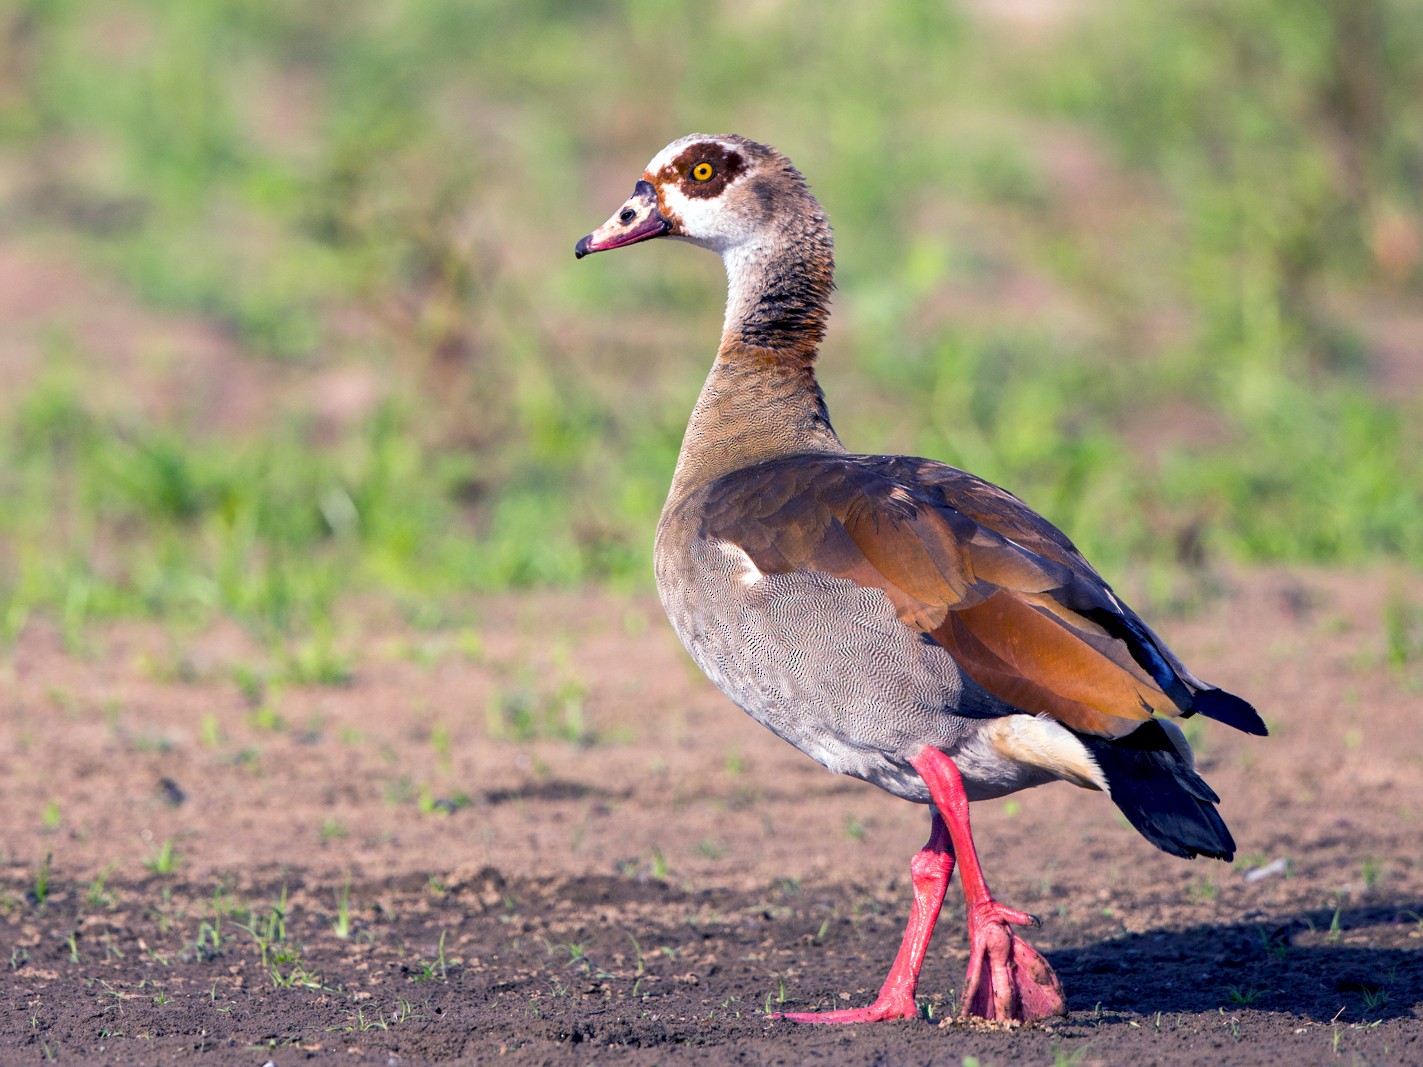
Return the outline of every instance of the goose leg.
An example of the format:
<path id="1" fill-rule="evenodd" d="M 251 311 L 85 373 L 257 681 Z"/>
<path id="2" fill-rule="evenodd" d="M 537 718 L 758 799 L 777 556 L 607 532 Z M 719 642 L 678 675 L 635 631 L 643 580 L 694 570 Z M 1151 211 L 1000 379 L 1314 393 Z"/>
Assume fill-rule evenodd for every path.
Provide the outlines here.
<path id="1" fill-rule="evenodd" d="M 802 1023 L 830 1024 L 869 1022 L 901 1018 L 917 1018 L 918 1012 L 915 995 L 922 966 L 954 866 L 954 854 L 949 831 L 938 811 L 933 811 L 930 839 L 911 861 L 913 896 L 910 916 L 900 949 L 876 1000 L 868 1007 L 825 1012 L 777 1013 L 772 1017 Z"/>
<path id="2" fill-rule="evenodd" d="M 944 820 L 958 861 L 966 899 L 970 945 L 970 959 L 961 1011 L 966 1015 L 999 1020 L 1033 1021 L 1067 1013 L 1060 983 L 1048 962 L 1025 941 L 1014 936 L 1010 924 L 1039 926 L 1041 921 L 1026 913 L 1005 907 L 990 895 L 971 837 L 968 802 L 960 773 L 951 758 L 927 745 L 911 762 L 929 788 L 934 803 Z"/>

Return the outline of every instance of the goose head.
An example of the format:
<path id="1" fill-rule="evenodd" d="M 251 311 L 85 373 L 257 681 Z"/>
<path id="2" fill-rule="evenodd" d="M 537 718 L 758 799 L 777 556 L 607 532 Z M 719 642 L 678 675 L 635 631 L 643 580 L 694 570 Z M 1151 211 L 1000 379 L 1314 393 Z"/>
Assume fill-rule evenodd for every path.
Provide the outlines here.
<path id="1" fill-rule="evenodd" d="M 821 217 L 820 210 L 795 167 L 775 149 L 735 135 L 692 134 L 670 143 L 651 160 L 630 197 L 602 226 L 576 242 L 576 258 L 665 236 L 681 239 L 721 254 L 781 236 L 785 221 L 800 216 Z"/>

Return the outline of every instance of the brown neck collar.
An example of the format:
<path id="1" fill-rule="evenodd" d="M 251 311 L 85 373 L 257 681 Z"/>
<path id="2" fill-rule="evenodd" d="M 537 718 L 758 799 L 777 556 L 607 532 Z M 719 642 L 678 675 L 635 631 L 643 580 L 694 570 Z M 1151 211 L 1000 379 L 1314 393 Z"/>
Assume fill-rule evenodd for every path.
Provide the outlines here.
<path id="1" fill-rule="evenodd" d="M 811 367 L 826 331 L 834 270 L 833 248 L 828 226 L 818 210 L 801 217 L 795 227 L 788 227 L 761 242 L 728 250 L 723 256 L 728 276 L 728 303 L 718 359 L 746 359 Z"/>

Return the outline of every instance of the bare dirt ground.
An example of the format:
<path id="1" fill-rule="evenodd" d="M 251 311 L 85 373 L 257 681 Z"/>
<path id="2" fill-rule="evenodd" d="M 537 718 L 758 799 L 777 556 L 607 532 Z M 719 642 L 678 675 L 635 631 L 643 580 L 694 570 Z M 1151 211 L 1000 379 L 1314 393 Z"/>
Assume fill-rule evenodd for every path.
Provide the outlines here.
<path id="1" fill-rule="evenodd" d="M 824 1030 L 769 1020 L 767 1010 L 865 1003 L 889 968 L 908 907 L 907 862 L 928 829 L 925 811 L 824 771 L 731 707 L 690 667 L 652 601 L 606 594 L 534 595 L 468 603 L 466 616 L 419 630 L 370 605 L 345 610 L 355 673 L 342 687 L 263 687 L 263 652 L 236 629 L 186 634 L 128 623 L 97 634 L 89 647 L 66 651 L 57 634 L 32 624 L 0 668 L 0 981 L 5 1009 L 0 1062 L 152 1064 L 633 1063 L 1415 1064 L 1423 1062 L 1423 676 L 1385 662 L 1384 605 L 1423 587 L 1399 574 L 1261 571 L 1234 574 L 1190 616 L 1153 619 L 1203 676 L 1256 700 L 1275 733 L 1257 740 L 1208 723 L 1192 734 L 1241 848 L 1236 864 L 1178 860 L 1151 849 L 1100 795 L 1060 784 L 974 808 L 987 876 L 1001 898 L 1044 917 L 1032 939 L 1060 973 L 1073 1013 L 1057 1024 L 1003 1031 L 948 1023 L 967 956 L 956 886 L 926 966 L 923 1020 Z"/>

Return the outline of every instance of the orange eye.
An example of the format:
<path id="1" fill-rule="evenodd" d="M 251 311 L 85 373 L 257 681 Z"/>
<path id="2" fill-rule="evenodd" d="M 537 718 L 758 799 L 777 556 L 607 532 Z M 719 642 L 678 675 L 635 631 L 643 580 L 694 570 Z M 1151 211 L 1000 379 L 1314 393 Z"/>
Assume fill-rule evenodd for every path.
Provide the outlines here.
<path id="1" fill-rule="evenodd" d="M 705 182 L 710 180 L 714 174 L 714 169 L 711 163 L 706 161 L 702 161 L 694 165 L 690 172 L 692 179 L 698 182 Z"/>

